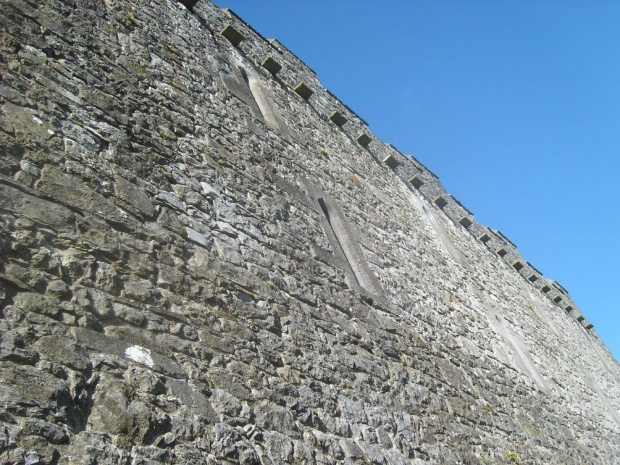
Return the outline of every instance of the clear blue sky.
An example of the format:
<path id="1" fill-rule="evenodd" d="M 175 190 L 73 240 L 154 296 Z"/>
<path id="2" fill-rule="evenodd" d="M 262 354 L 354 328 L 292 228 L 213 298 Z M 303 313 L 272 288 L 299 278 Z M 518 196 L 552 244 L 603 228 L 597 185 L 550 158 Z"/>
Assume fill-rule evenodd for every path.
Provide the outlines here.
<path id="1" fill-rule="evenodd" d="M 276 38 L 316 71 L 322 83 L 369 123 L 373 134 L 404 152 L 415 156 L 439 176 L 446 189 L 472 211 L 480 223 L 501 230 L 542 273 L 565 287 L 615 356 L 620 361 L 620 315 L 617 310 L 620 287 L 620 219 L 620 2 L 616 0 L 522 0 L 518 1 L 408 0 L 330 0 L 299 1 L 283 0 L 215 0 L 219 7 L 232 9 L 267 38 Z"/>

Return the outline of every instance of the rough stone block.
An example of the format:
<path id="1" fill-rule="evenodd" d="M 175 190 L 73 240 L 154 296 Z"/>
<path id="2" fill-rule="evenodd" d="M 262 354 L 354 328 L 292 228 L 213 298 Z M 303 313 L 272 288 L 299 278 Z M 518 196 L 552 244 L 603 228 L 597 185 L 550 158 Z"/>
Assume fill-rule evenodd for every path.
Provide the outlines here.
<path id="1" fill-rule="evenodd" d="M 212 249 L 212 242 L 205 236 L 199 232 L 191 228 L 186 227 L 186 238 L 210 250 Z"/>
<path id="2" fill-rule="evenodd" d="M 261 65 L 272 74 L 275 75 L 282 69 L 282 65 L 270 56 L 268 56 L 262 63 Z"/>
<path id="3" fill-rule="evenodd" d="M 139 214 L 149 218 L 153 217 L 154 213 L 154 208 L 150 199 L 141 188 L 119 176 L 114 184 L 115 190 L 118 196 L 130 204 Z"/>
<path id="4" fill-rule="evenodd" d="M 307 100 L 311 97 L 314 92 L 313 90 L 308 87 L 305 83 L 302 82 L 294 89 L 297 94 L 305 100 Z"/>
<path id="5" fill-rule="evenodd" d="M 423 184 L 424 186 L 424 181 L 421 179 L 416 175 L 409 179 L 409 181 L 413 186 L 414 188 L 419 189 Z"/>
<path id="6" fill-rule="evenodd" d="M 340 127 L 342 127 L 348 120 L 347 118 L 338 111 L 334 111 L 330 116 L 329 119 L 335 124 Z"/>
<path id="7" fill-rule="evenodd" d="M 228 24 L 221 32 L 220 34 L 227 39 L 228 39 L 233 46 L 238 46 L 245 38 L 239 31 L 232 26 L 233 25 Z"/>
<path id="8" fill-rule="evenodd" d="M 109 222 L 113 222 L 117 224 L 129 224 L 130 220 L 111 202 L 77 177 L 63 173 L 62 171 L 52 165 L 48 165 L 41 171 L 41 178 L 37 186 L 39 191 L 45 195 L 54 198 L 62 198 L 65 204 L 75 209 L 88 212 L 100 217 Z"/>

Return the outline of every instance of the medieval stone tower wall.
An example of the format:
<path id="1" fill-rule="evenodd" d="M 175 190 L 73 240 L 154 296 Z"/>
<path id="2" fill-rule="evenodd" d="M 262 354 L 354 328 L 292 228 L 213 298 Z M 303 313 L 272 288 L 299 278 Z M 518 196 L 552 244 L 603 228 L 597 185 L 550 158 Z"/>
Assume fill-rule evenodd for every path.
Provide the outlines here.
<path id="1" fill-rule="evenodd" d="M 420 162 L 375 138 L 366 122 L 322 86 L 314 72 L 276 40 L 267 40 L 231 12 L 206 1 L 142 0 L 2 0 L 0 7 L 0 221 L 0 463 L 127 464 L 355 464 L 463 463 L 620 464 L 620 367 L 562 286 L 542 276 L 500 232 L 481 225 Z"/>

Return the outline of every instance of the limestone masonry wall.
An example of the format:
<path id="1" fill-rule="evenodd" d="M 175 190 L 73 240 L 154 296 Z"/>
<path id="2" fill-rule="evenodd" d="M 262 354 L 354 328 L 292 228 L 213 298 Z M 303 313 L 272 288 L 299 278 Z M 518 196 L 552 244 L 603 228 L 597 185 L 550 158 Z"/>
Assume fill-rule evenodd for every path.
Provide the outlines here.
<path id="1" fill-rule="evenodd" d="M 426 464 L 620 464 L 620 367 L 563 287 L 539 273 L 499 231 L 481 225 L 420 161 L 375 138 L 366 122 L 321 85 L 316 74 L 278 41 L 265 39 L 235 14 L 206 0 L 52 0 L 45 2 L 1 0 L 0 19 L 0 464 L 228 464 Z"/>

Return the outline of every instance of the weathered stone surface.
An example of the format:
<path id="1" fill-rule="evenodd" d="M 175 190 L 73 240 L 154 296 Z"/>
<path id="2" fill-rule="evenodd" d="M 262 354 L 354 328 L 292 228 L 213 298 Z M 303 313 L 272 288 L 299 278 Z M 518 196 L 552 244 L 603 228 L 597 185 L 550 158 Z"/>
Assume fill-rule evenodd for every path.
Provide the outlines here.
<path id="1" fill-rule="evenodd" d="M 480 225 L 423 164 L 375 138 L 365 122 L 324 89 L 313 72 L 276 40 L 266 41 L 240 19 L 205 0 L 34 2 L 12 0 L 1 3 L 0 170 L 0 463 L 120 464 L 332 464 L 515 463 L 612 464 L 620 458 L 620 368 L 564 290 L 532 267 L 500 232 Z M 218 33 L 230 25 L 245 38 L 234 45 Z M 277 68 L 263 65 L 270 56 L 281 68 Z"/>

